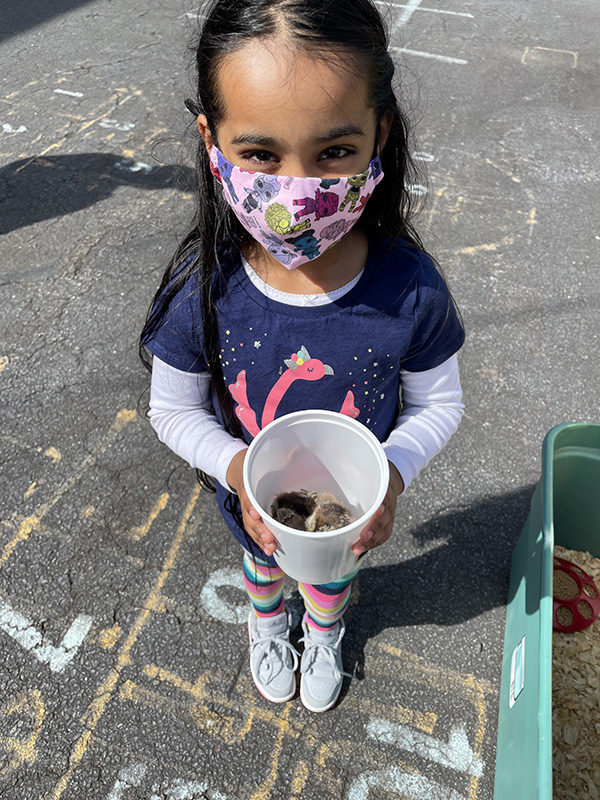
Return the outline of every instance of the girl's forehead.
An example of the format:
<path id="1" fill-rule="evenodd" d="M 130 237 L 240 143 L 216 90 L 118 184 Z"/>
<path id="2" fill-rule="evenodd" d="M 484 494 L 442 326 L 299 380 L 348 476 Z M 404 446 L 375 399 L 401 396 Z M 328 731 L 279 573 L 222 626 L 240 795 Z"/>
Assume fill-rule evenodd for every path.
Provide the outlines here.
<path id="1" fill-rule="evenodd" d="M 219 74 L 219 89 L 225 112 L 221 125 L 230 129 L 239 127 L 245 130 L 270 128 L 272 133 L 297 130 L 299 124 L 305 132 L 330 129 L 333 123 L 361 125 L 366 126 L 374 115 L 370 106 L 367 80 L 359 71 L 357 63 L 349 55 L 345 64 L 343 52 L 335 53 L 329 63 L 324 58 L 308 51 L 294 48 L 288 40 L 252 40 L 224 58 Z"/>

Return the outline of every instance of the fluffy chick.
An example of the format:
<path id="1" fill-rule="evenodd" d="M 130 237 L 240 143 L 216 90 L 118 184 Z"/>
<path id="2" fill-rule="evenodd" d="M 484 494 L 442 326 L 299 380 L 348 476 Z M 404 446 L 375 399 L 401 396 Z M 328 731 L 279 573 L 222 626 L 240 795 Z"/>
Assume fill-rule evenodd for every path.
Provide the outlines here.
<path id="1" fill-rule="evenodd" d="M 343 504 L 339 503 L 336 497 L 332 493 L 324 492 L 319 494 L 315 493 L 309 493 L 314 495 L 315 503 L 314 511 L 306 518 L 305 525 L 307 531 L 316 532 L 323 532 L 336 530 L 349 524 L 353 519 L 349 511 Z"/>
<path id="2" fill-rule="evenodd" d="M 271 516 L 276 520 L 289 527 L 302 531 L 306 530 L 305 521 L 308 516 L 312 514 L 316 507 L 316 503 L 317 493 L 304 490 L 279 493 L 273 500 L 270 511 Z"/>

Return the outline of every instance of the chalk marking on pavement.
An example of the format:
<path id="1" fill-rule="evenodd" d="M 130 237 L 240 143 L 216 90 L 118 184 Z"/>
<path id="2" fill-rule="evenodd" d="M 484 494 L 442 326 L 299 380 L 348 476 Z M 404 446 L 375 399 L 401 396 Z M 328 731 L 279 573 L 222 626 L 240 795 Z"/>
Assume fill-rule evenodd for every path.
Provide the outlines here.
<path id="1" fill-rule="evenodd" d="M 489 158 L 485 158 L 485 163 L 491 166 L 496 169 L 516 183 L 521 183 L 521 178 L 508 169 L 496 163 Z"/>
<path id="2" fill-rule="evenodd" d="M 52 459 L 54 463 L 58 463 L 62 459 L 62 455 L 56 448 L 51 446 L 44 451 L 43 455 Z"/>
<path id="3" fill-rule="evenodd" d="M 277 778 L 279 769 L 279 763 L 285 737 L 289 728 L 289 717 L 292 705 L 288 703 L 281 716 L 281 725 L 276 735 L 275 743 L 272 746 L 270 755 L 271 757 L 271 767 L 269 773 L 264 781 L 251 796 L 249 800 L 270 800 L 271 792 Z"/>
<path id="4" fill-rule="evenodd" d="M 436 54 L 423 51 L 419 51 L 392 45 L 391 50 L 409 55 L 442 61 L 443 62 L 462 65 L 468 64 L 468 61 L 463 59 Z"/>
<path id="5" fill-rule="evenodd" d="M 59 89 L 53 89 L 54 93 L 75 97 L 82 97 L 84 96 L 82 92 L 76 92 L 67 90 Z"/>
<path id="6" fill-rule="evenodd" d="M 347 800 L 368 800 L 371 789 L 379 787 L 385 790 L 387 795 L 393 792 L 403 799 L 409 797 L 413 800 L 464 800 L 464 796 L 449 788 L 443 787 L 424 776 L 406 773 L 396 765 L 380 771 L 363 773 L 353 780 L 347 795 Z"/>
<path id="7" fill-rule="evenodd" d="M 142 762 L 138 762 L 130 765 L 122 769 L 119 773 L 112 790 L 107 800 L 122 800 L 124 791 L 129 788 L 138 788 L 147 771 L 147 766 Z"/>
<path id="8" fill-rule="evenodd" d="M 21 125 L 17 128 L 13 128 L 13 126 L 7 123 L 2 123 L 2 132 L 10 134 L 17 134 L 26 132 L 27 128 L 23 125 Z"/>
<path id="9" fill-rule="evenodd" d="M 0 598 L 0 628 L 31 654 L 39 661 L 48 664 L 52 672 L 62 672 L 73 658 L 88 632 L 92 624 L 92 618 L 86 615 L 81 614 L 76 617 L 58 645 L 54 646 L 47 642 L 32 622 L 19 612 L 15 610 L 5 601 Z"/>
<path id="10" fill-rule="evenodd" d="M 200 486 L 195 486 L 191 495 L 158 577 L 131 629 L 119 650 L 113 666 L 97 690 L 96 695 L 82 718 L 82 722 L 86 728 L 72 749 L 67 770 L 50 794 L 46 795 L 47 800 L 59 800 L 75 771 L 78 767 L 90 745 L 93 733 L 113 696 L 124 668 L 131 664 L 131 651 L 151 614 L 159 608 L 163 601 L 162 589 L 179 557 L 183 542 L 198 529 L 201 519 L 199 514 L 193 524 L 189 524 L 200 494 Z"/>
<path id="11" fill-rule="evenodd" d="M 297 763 L 291 785 L 291 795 L 290 800 L 301 800 L 301 795 L 309 775 L 310 769 L 306 761 L 301 761 Z"/>
<path id="12" fill-rule="evenodd" d="M 129 131 L 135 127 L 135 123 L 129 122 L 121 123 L 117 120 L 111 119 L 107 119 L 100 122 L 99 125 L 101 127 L 123 131 Z"/>
<path id="13" fill-rule="evenodd" d="M 534 207 L 530 209 L 528 217 L 527 224 L 530 228 L 528 240 L 528 244 L 531 244 L 534 230 L 534 226 L 538 224 L 538 222 L 536 219 L 536 208 Z"/>
<path id="14" fill-rule="evenodd" d="M 238 569 L 225 568 L 213 572 L 206 581 L 200 593 L 200 603 L 206 612 L 214 618 L 225 623 L 240 624 L 248 620 L 249 606 L 246 594 L 242 571 Z M 221 587 L 233 587 L 243 593 L 244 600 L 241 604 L 233 605 L 220 597 L 216 590 Z"/>
<path id="15" fill-rule="evenodd" d="M 110 107 L 107 111 L 97 117 L 82 124 L 75 135 L 79 135 L 96 123 L 106 118 L 114 112 L 116 106 L 122 107 L 127 102 L 135 95 L 132 94 L 120 99 L 116 103 L 113 101 L 105 101 L 100 107 L 109 103 Z M 32 163 L 53 150 L 61 148 L 67 139 L 65 135 L 63 138 L 52 144 L 40 153 L 30 158 L 16 170 L 17 173 L 28 167 Z"/>
<path id="16" fill-rule="evenodd" d="M 491 243 L 485 243 L 478 245 L 461 248 L 455 251 L 455 254 L 462 254 L 473 255 L 479 252 L 492 252 L 497 250 L 503 246 L 508 246 L 514 244 L 514 237 L 506 237 L 499 242 Z"/>
<path id="17" fill-rule="evenodd" d="M 463 12 L 419 6 L 414 9 L 412 4 L 406 4 L 390 2 L 386 0 L 375 0 L 375 4 L 387 7 L 410 9 L 412 9 L 411 15 L 416 11 L 441 14 L 468 18 L 474 18 L 473 14 L 467 12 Z"/>
<path id="18" fill-rule="evenodd" d="M 440 739 L 413 729 L 409 726 L 396 724 L 380 717 L 371 717 L 366 726 L 367 735 L 379 742 L 394 745 L 404 750 L 415 753 L 420 757 L 462 773 L 466 773 L 480 778 L 483 773 L 483 761 L 475 755 L 469 743 L 464 724 L 452 726 L 447 742 Z"/>
<path id="19" fill-rule="evenodd" d="M 369 714 L 373 716 L 384 717 L 389 721 L 401 724 L 407 724 L 424 732 L 424 733 L 432 734 L 438 719 L 438 714 L 434 712 L 424 712 L 400 706 L 394 706 L 388 705 L 380 701 L 375 702 L 364 699 L 346 697 L 343 704 L 353 708 L 360 713 Z"/>
<path id="20" fill-rule="evenodd" d="M 46 515 L 59 501 L 81 478 L 84 474 L 96 461 L 99 455 L 103 454 L 114 442 L 124 427 L 136 418 L 136 411 L 123 409 L 117 415 L 109 430 L 100 442 L 84 460 L 71 476 L 60 486 L 51 498 L 36 509 L 32 515 L 21 520 L 15 535 L 5 546 L 0 557 L 0 571 L 12 554 L 19 543 L 27 540 L 32 532 L 39 529 L 40 522 Z"/>
<path id="21" fill-rule="evenodd" d="M 377 762 L 377 757 L 381 755 L 379 749 L 375 750 L 366 743 L 353 740 L 339 740 L 320 745 L 315 756 L 315 765 L 320 772 L 319 780 L 330 792 L 333 788 L 342 796 L 346 797 L 343 776 L 338 764 L 330 769 L 327 765 L 328 759 L 342 755 L 356 770 L 356 765 L 365 762 L 371 765 Z M 395 763 L 408 773 L 416 773 L 415 768 L 395 757 Z"/>
<path id="22" fill-rule="evenodd" d="M 406 675 L 410 681 L 430 686 L 462 697 L 474 706 L 477 717 L 477 725 L 473 745 L 473 751 L 476 758 L 480 758 L 487 725 L 487 707 L 485 698 L 486 694 L 497 694 L 497 690 L 486 680 L 477 678 L 471 674 L 464 674 L 443 666 L 428 663 L 415 654 L 400 649 L 380 642 L 379 647 L 395 658 L 395 667 L 400 669 L 400 674 Z M 468 796 L 469 800 L 476 800 L 479 777 L 473 774 L 470 779 Z"/>
<path id="23" fill-rule="evenodd" d="M 208 783 L 205 781 L 200 782 L 195 780 L 187 781 L 180 779 L 175 779 L 172 785 L 161 791 L 161 796 L 153 793 L 148 800 L 199 800 L 200 796 L 205 797 L 208 787 Z M 159 787 L 154 786 L 153 791 Z"/>
<path id="24" fill-rule="evenodd" d="M 132 541 L 139 541 L 147 535 L 153 523 L 161 511 L 165 509 L 169 499 L 169 494 L 164 491 L 159 497 L 151 511 L 146 522 L 143 525 L 132 528 L 128 534 L 128 538 Z"/>
<path id="25" fill-rule="evenodd" d="M 422 197 L 428 194 L 428 190 L 427 187 L 421 184 L 406 184 L 406 189 L 413 194 L 418 197 Z"/>
<path id="26" fill-rule="evenodd" d="M 38 488 L 39 484 L 37 481 L 33 481 L 25 492 L 24 491 L 23 498 L 24 500 L 28 499 L 36 490 Z M 44 481 L 40 481 L 41 484 Z"/>
<path id="27" fill-rule="evenodd" d="M 106 650 L 112 649 L 120 637 L 122 632 L 121 626 L 117 624 L 101 630 L 96 636 L 96 641 L 99 646 Z"/>
<path id="28" fill-rule="evenodd" d="M 9 755 L 9 760 L 0 770 L 0 777 L 4 777 L 26 763 L 34 763 L 38 755 L 36 745 L 43 722 L 45 713 L 45 707 L 42 695 L 38 690 L 30 690 L 8 700 L 0 709 L 0 720 L 7 720 L 14 715 L 20 716 L 27 715 L 31 721 L 31 732 L 26 738 L 22 739 L 12 736 L 7 736 L 0 733 L 0 748 L 4 749 Z"/>
<path id="29" fill-rule="evenodd" d="M 571 66 L 572 70 L 577 68 L 578 60 L 578 52 L 539 46 L 531 47 L 526 47 L 521 58 L 521 63 L 525 65 L 527 62 L 527 57 L 535 55 L 534 51 L 542 51 L 554 53 L 564 54 L 572 57 L 573 61 Z"/>

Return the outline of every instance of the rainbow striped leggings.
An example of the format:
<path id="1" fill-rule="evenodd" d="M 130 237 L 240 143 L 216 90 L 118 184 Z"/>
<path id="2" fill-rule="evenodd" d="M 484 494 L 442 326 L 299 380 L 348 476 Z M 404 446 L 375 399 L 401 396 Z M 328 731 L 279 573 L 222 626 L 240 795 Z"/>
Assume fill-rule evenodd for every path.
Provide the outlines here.
<path id="1" fill-rule="evenodd" d="M 322 630 L 326 630 L 334 626 L 342 616 L 350 600 L 352 583 L 362 564 L 361 558 L 353 570 L 336 581 L 321 585 L 297 584 L 304 601 L 306 610 L 305 620 L 309 626 Z M 276 615 L 284 609 L 283 593 L 285 574 L 279 567 L 272 566 L 259 558 L 254 558 L 245 552 L 243 562 L 244 584 L 257 617 L 266 617 Z"/>

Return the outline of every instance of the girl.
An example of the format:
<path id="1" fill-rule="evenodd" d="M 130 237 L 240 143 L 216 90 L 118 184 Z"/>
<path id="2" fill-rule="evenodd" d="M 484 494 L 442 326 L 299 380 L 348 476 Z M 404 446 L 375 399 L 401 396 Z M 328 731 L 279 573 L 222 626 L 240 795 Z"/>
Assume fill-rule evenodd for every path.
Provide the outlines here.
<path id="1" fill-rule="evenodd" d="M 276 541 L 248 500 L 241 473 L 248 442 L 272 419 L 295 410 L 318 407 L 348 414 L 368 426 L 384 445 L 391 467 L 386 498 L 352 550 L 358 556 L 384 543 L 391 535 L 397 498 L 455 431 L 463 410 L 456 355 L 465 338 L 452 299 L 431 258 L 425 254 L 410 221 L 410 199 L 405 186 L 413 170 L 407 147 L 407 127 L 391 86 L 394 71 L 381 18 L 371 0 L 211 0 L 197 50 L 198 97 L 185 103 L 196 117 L 200 137 L 197 156 L 197 211 L 194 223 L 168 267 L 141 336 L 141 346 L 153 355 L 150 419 L 160 439 L 200 471 L 216 478 L 217 499 L 227 524 L 244 549 L 244 578 L 252 606 L 249 623 L 251 673 L 258 689 L 270 701 L 283 702 L 294 696 L 298 654 L 289 641 L 289 619 L 283 603 L 284 575 L 273 559 Z M 300 688 L 301 701 L 312 711 L 325 711 L 335 704 L 343 682 L 341 643 L 352 582 L 362 562 L 359 558 L 355 569 L 338 581 L 322 586 L 299 585 L 306 606 Z"/>

